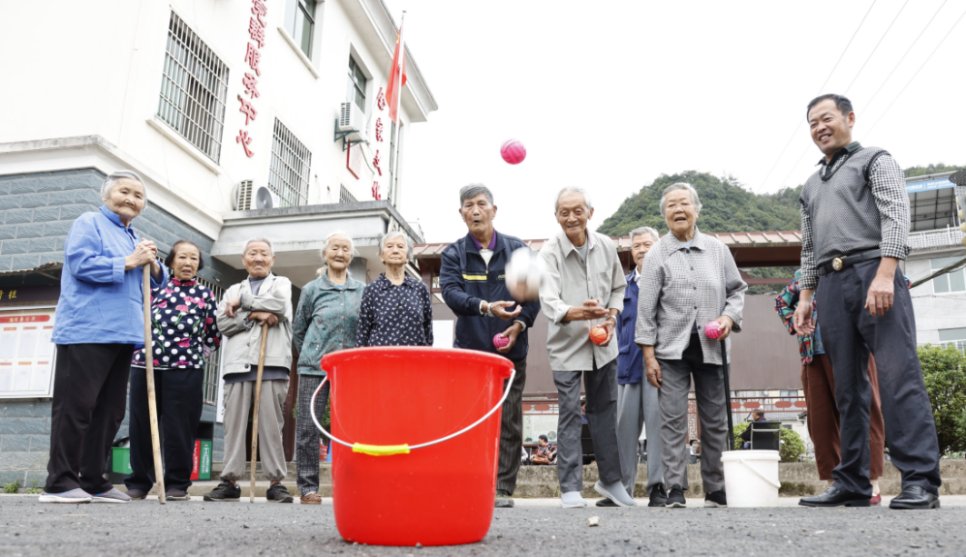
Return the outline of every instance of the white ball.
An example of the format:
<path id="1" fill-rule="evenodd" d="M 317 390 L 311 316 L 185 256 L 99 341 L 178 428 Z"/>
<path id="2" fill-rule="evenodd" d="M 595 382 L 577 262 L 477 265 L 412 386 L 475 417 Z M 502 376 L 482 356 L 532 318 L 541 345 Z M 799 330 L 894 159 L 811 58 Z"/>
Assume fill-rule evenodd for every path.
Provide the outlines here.
<path id="1" fill-rule="evenodd" d="M 514 300 L 522 302 L 536 300 L 539 296 L 539 289 L 543 282 L 546 272 L 544 263 L 538 254 L 527 247 L 521 247 L 512 253 L 505 270 L 505 278 L 507 287 Z"/>

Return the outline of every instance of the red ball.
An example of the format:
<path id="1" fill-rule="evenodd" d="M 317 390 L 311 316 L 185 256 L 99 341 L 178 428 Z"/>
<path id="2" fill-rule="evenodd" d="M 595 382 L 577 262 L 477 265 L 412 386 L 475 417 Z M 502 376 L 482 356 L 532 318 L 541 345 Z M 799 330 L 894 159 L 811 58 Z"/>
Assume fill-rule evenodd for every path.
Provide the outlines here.
<path id="1" fill-rule="evenodd" d="M 506 336 L 501 333 L 498 333 L 493 337 L 492 342 L 495 348 L 498 349 L 504 348 L 506 346 L 510 343 L 509 337 Z"/>
<path id="2" fill-rule="evenodd" d="M 526 149 L 520 140 L 511 139 L 504 143 L 501 148 L 501 155 L 505 162 L 513 165 L 518 164 L 524 160 L 526 156 Z"/>
<path id="3" fill-rule="evenodd" d="M 602 345 L 607 339 L 608 334 L 606 328 L 598 325 L 591 328 L 589 335 L 590 339 L 594 344 L 598 345 Z"/>

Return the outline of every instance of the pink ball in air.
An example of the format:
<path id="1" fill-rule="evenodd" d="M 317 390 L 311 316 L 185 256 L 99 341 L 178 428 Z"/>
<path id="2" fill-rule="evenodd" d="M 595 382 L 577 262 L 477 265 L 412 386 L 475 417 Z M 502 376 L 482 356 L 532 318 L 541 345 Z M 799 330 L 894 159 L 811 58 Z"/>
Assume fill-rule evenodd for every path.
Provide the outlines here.
<path id="1" fill-rule="evenodd" d="M 508 163 L 512 165 L 518 164 L 524 160 L 527 154 L 526 149 L 520 140 L 512 139 L 505 142 L 502 146 L 500 152 L 503 159 Z"/>
<path id="2" fill-rule="evenodd" d="M 510 344 L 510 339 L 506 336 L 499 333 L 494 336 L 492 340 L 493 344 L 496 349 L 500 349 L 505 347 Z"/>
<path id="3" fill-rule="evenodd" d="M 707 338 L 714 340 L 718 339 L 721 333 L 721 330 L 718 321 L 712 321 L 707 323 L 705 327 L 705 334 Z"/>

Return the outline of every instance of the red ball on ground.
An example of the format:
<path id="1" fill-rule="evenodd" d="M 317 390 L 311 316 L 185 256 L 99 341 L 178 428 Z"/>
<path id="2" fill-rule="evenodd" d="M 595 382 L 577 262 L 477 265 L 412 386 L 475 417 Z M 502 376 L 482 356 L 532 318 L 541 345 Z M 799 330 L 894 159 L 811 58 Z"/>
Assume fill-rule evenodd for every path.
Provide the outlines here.
<path id="1" fill-rule="evenodd" d="M 526 149 L 520 140 L 512 139 L 504 143 L 501 148 L 501 156 L 506 162 L 513 165 L 518 164 L 524 160 L 526 156 Z"/>

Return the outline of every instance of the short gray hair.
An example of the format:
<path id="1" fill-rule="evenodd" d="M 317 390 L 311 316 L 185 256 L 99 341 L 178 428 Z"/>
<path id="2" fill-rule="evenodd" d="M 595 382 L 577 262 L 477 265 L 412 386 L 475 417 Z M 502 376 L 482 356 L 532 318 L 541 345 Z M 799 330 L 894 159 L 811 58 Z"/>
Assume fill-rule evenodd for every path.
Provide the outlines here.
<path id="1" fill-rule="evenodd" d="M 385 244 L 388 240 L 398 237 L 402 238 L 406 244 L 407 248 L 407 259 L 412 259 L 413 253 L 413 247 L 411 239 L 401 230 L 386 232 L 380 239 L 379 246 L 379 254 L 381 255 L 383 252 Z"/>
<path id="2" fill-rule="evenodd" d="M 327 268 L 327 262 L 325 257 L 325 253 L 333 239 L 340 238 L 346 239 L 348 241 L 350 250 L 350 257 L 355 257 L 357 253 L 352 237 L 347 233 L 341 230 L 337 230 L 328 234 L 323 241 L 323 246 L 320 251 L 322 262 L 322 266 L 318 268 L 316 272 L 318 276 L 322 276 Z"/>
<path id="3" fill-rule="evenodd" d="M 559 201 L 565 194 L 576 193 L 583 196 L 585 206 L 589 209 L 594 209 L 589 194 L 583 188 L 567 186 L 561 189 L 558 193 L 555 204 L 555 212 L 559 207 Z"/>
<path id="4" fill-rule="evenodd" d="M 690 184 L 685 182 L 677 182 L 666 187 L 662 194 L 660 201 L 660 208 L 662 216 L 663 217 L 665 213 L 665 205 L 667 196 L 674 191 L 684 190 L 689 192 L 693 204 L 697 213 L 699 214 L 702 206 L 699 197 L 698 193 L 694 187 Z"/>
<path id="5" fill-rule="evenodd" d="M 101 196 L 102 200 L 107 200 L 111 192 L 120 180 L 129 180 L 134 181 L 140 184 L 144 187 L 144 183 L 141 177 L 133 171 L 123 170 L 119 170 L 108 174 L 102 184 L 101 191 Z M 147 198 L 147 193 L 145 187 L 145 202 Z"/>
<path id="6" fill-rule="evenodd" d="M 246 241 L 242 254 L 246 253 L 252 243 L 263 243 L 267 245 L 271 254 L 274 255 L 273 247 L 271 241 L 266 238 L 253 238 Z"/>
<path id="7" fill-rule="evenodd" d="M 477 184 L 473 183 L 462 187 L 459 192 L 460 206 L 467 200 L 472 199 L 482 194 L 486 196 L 490 204 L 494 205 L 494 199 L 492 193 L 489 188 L 482 184 Z"/>
<path id="8" fill-rule="evenodd" d="M 629 237 L 633 243 L 634 236 L 649 235 L 656 241 L 660 239 L 660 236 L 657 230 L 651 227 L 645 226 L 641 226 L 643 227 L 638 227 L 630 231 Z"/>

